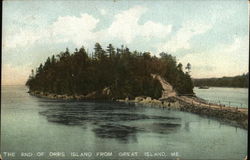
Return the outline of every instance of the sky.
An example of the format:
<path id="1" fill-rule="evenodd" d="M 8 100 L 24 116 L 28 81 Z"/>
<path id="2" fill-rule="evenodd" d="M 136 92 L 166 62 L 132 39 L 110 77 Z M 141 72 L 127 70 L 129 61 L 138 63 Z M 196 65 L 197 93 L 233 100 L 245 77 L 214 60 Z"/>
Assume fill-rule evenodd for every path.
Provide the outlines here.
<path id="1" fill-rule="evenodd" d="M 100 1 L 96 0 L 67 0 L 6 0 L 3 1 L 2 28 L 2 85 L 11 85 L 24 84 L 32 70 L 46 60 L 48 56 L 59 53 L 67 48 L 72 52 L 77 48 L 84 46 L 88 51 L 92 51 L 95 43 L 99 42 L 104 49 L 111 42 L 116 48 L 122 45 L 127 46 L 130 50 L 145 51 L 157 56 L 162 52 L 166 52 L 176 57 L 177 61 L 185 66 L 189 62 L 191 65 L 191 73 L 192 78 L 205 78 L 240 75 L 248 72 L 249 48 L 248 4 L 247 0 L 180 0 L 176 1 L 172 0 L 104 0 Z"/>

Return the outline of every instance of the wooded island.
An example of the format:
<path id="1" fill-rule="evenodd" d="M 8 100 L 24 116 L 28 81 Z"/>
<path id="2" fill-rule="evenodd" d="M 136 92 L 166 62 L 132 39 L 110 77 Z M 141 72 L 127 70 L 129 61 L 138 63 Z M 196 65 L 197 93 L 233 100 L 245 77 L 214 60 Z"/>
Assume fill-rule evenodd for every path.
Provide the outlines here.
<path id="1" fill-rule="evenodd" d="M 40 64 L 36 71 L 33 70 L 26 83 L 30 91 L 36 91 L 56 94 L 79 95 L 87 95 L 93 93 L 91 98 L 100 99 L 115 99 L 134 98 L 137 96 L 148 96 L 157 99 L 161 97 L 162 91 L 163 88 L 158 80 L 152 77 L 152 74 L 160 75 L 170 83 L 178 94 L 193 94 L 193 83 L 189 74 L 190 68 L 190 64 L 186 65 L 187 72 L 183 72 L 183 65 L 180 63 L 177 64 L 176 58 L 169 54 L 162 52 L 159 57 L 151 56 L 149 52 L 130 51 L 129 48 L 123 46 L 115 49 L 112 44 L 107 45 L 107 49 L 103 49 L 99 43 L 96 43 L 93 51 L 91 54 L 86 52 L 85 48 L 75 49 L 75 53 L 70 53 L 68 49 L 55 56 L 48 57 L 44 64 Z M 107 94 L 102 94 L 104 90 Z"/>

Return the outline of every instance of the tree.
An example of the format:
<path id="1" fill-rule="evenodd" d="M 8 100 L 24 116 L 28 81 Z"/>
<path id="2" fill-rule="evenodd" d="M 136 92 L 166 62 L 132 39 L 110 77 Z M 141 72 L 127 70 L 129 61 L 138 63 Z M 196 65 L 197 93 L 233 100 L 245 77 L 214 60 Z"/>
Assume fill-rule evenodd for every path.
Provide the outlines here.
<path id="1" fill-rule="evenodd" d="M 37 69 L 37 75 L 42 74 L 43 70 L 43 65 L 41 63 L 40 65 Z"/>
<path id="2" fill-rule="evenodd" d="M 182 71 L 182 64 L 180 62 L 177 66 L 177 70 L 180 71 Z"/>
<path id="3" fill-rule="evenodd" d="M 98 43 L 95 44 L 94 53 L 94 58 L 96 58 L 98 60 L 104 59 L 106 57 L 105 52 L 102 48 L 100 44 Z"/>
<path id="4" fill-rule="evenodd" d="M 32 68 L 31 73 L 31 78 L 34 78 L 35 74 L 34 75 L 34 70 Z"/>
<path id="5" fill-rule="evenodd" d="M 56 56 L 52 55 L 51 62 L 52 65 L 55 65 L 56 61 L 55 57 Z"/>
<path id="6" fill-rule="evenodd" d="M 158 74 L 168 81 L 178 93 L 183 94 L 193 93 L 193 84 L 190 75 L 183 72 L 181 62 L 177 65 L 175 57 L 167 53 L 160 53 L 161 57 L 151 56 L 149 52 L 141 52 L 135 51 L 131 52 L 128 47 L 121 46 L 121 48 L 114 48 L 111 43 L 107 47 L 106 51 L 102 49 L 100 44 L 96 43 L 94 48 L 93 57 L 89 57 L 84 47 L 75 50 L 73 54 L 70 54 L 69 50 L 62 52 L 55 56 L 48 57 L 44 64 L 41 64 L 37 69 L 36 73 L 32 72 L 26 84 L 31 91 L 37 91 L 48 92 L 58 94 L 67 94 L 71 95 L 80 94 L 86 95 L 90 93 L 101 93 L 104 88 L 109 88 L 111 94 L 108 96 L 115 98 L 123 98 L 128 97 L 132 98 L 138 96 L 150 96 L 153 98 L 160 98 L 162 91 L 162 87 L 159 81 L 153 78 L 150 74 Z M 242 79 L 238 78 L 237 80 L 237 84 Z M 190 72 L 191 65 L 189 65 L 189 70 Z"/>
<path id="7" fill-rule="evenodd" d="M 110 58 L 112 59 L 115 55 L 115 48 L 111 45 L 113 44 L 109 44 L 107 48 L 107 53 L 108 53 Z"/>
<path id="8" fill-rule="evenodd" d="M 184 68 L 188 70 L 187 73 L 190 74 L 191 70 L 191 64 L 189 63 L 186 64 L 188 65 Z"/>
<path id="9" fill-rule="evenodd" d="M 44 70 L 48 70 L 50 68 L 51 62 L 50 57 L 48 57 L 44 65 Z"/>

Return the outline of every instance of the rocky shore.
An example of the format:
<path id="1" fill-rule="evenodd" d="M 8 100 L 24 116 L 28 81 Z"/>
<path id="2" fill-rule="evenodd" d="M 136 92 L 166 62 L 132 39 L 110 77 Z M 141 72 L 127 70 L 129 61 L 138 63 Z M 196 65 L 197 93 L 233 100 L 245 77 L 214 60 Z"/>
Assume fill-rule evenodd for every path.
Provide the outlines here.
<path id="1" fill-rule="evenodd" d="M 149 97 L 137 97 L 133 100 L 127 100 L 129 99 L 122 100 L 118 100 L 119 102 L 136 103 L 142 104 L 146 106 L 148 106 L 146 105 L 158 107 L 170 109 L 183 111 L 192 113 L 213 118 L 230 124 L 244 129 L 248 129 L 248 111 L 247 109 L 243 110 L 243 111 L 237 108 L 233 107 L 220 106 L 220 107 L 215 106 L 207 104 L 203 101 L 198 98 L 194 97 L 192 97 L 193 101 L 194 99 L 193 104 L 188 101 L 185 100 L 186 96 L 185 98 L 176 96 L 160 100 L 152 99 Z M 196 102 L 198 101 L 199 103 Z"/>
<path id="2" fill-rule="evenodd" d="M 179 96 L 174 96 L 162 99 L 153 99 L 150 97 L 141 96 L 131 100 L 127 98 L 125 99 L 121 99 L 115 100 L 119 102 L 134 103 L 142 104 L 145 106 L 152 106 L 170 109 L 183 111 L 193 113 L 204 116 L 206 116 L 217 119 L 224 122 L 232 124 L 232 125 L 246 129 L 248 129 L 248 109 L 243 110 L 237 109 L 239 108 L 221 106 L 215 105 L 206 104 L 203 100 L 195 97 L 189 98 L 191 97 Z M 29 92 L 31 96 L 32 95 L 37 97 L 53 99 L 70 100 L 96 100 L 100 99 L 105 100 L 103 99 L 112 100 L 107 96 L 109 91 L 107 89 L 100 92 L 93 92 L 86 95 L 60 95 L 42 92 L 37 91 L 33 91 Z"/>
<path id="3" fill-rule="evenodd" d="M 109 94 L 110 93 L 109 89 L 106 88 L 101 91 L 97 91 L 89 93 L 90 94 L 82 95 L 76 95 L 58 94 L 50 93 L 46 92 L 34 91 L 30 91 L 28 92 L 30 95 L 42 98 L 56 99 L 67 100 L 91 100 L 106 99 L 110 99 Z"/>

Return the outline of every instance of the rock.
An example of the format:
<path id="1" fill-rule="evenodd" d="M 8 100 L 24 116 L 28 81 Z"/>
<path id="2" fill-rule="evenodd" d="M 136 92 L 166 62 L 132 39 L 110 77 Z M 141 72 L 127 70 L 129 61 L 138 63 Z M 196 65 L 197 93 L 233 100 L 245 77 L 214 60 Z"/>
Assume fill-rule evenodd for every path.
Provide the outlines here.
<path id="1" fill-rule="evenodd" d="M 85 97 L 88 98 L 94 98 L 95 97 L 97 92 L 93 91 L 95 92 L 92 92 L 86 95 Z"/>
<path id="2" fill-rule="evenodd" d="M 48 94 L 47 97 L 51 99 L 54 99 L 55 98 L 55 94 Z"/>
<path id="3" fill-rule="evenodd" d="M 121 99 L 117 99 L 118 102 L 125 102 L 125 100 Z"/>
<path id="4" fill-rule="evenodd" d="M 56 98 L 61 99 L 63 98 L 63 95 L 57 95 Z"/>
<path id="5" fill-rule="evenodd" d="M 103 95 L 110 95 L 111 93 L 111 92 L 110 88 L 107 87 L 103 89 L 102 92 Z"/>
<path id="6" fill-rule="evenodd" d="M 149 104 L 152 102 L 151 97 L 147 97 L 141 101 L 140 102 L 140 103 Z"/>
<path id="7" fill-rule="evenodd" d="M 62 95 L 62 98 L 65 99 L 67 98 L 67 95 Z"/>
<path id="8" fill-rule="evenodd" d="M 161 107 L 162 103 L 160 100 L 153 99 L 152 101 L 151 99 L 151 103 L 155 105 L 160 105 Z"/>
<path id="9" fill-rule="evenodd" d="M 75 98 L 71 95 L 66 95 L 64 99 L 69 100 L 71 100 Z"/>
<path id="10" fill-rule="evenodd" d="M 144 97 L 140 96 L 139 97 L 135 97 L 135 102 L 139 102 L 144 100 Z"/>
<path id="11" fill-rule="evenodd" d="M 81 100 L 81 98 L 82 100 L 81 95 L 76 95 L 73 97 L 77 100 Z"/>
<path id="12" fill-rule="evenodd" d="M 34 94 L 39 95 L 41 93 L 39 91 L 35 91 Z"/>

